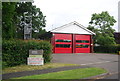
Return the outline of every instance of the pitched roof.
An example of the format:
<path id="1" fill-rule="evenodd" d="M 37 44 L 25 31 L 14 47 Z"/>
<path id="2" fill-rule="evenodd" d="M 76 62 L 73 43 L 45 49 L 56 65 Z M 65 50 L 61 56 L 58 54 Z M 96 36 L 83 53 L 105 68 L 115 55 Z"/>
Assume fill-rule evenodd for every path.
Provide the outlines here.
<path id="1" fill-rule="evenodd" d="M 69 23 L 62 26 L 54 29 L 49 32 L 58 33 L 66 33 L 79 34 L 84 34 L 95 35 L 95 33 L 89 30 L 80 24 L 75 21 L 70 23 Z"/>

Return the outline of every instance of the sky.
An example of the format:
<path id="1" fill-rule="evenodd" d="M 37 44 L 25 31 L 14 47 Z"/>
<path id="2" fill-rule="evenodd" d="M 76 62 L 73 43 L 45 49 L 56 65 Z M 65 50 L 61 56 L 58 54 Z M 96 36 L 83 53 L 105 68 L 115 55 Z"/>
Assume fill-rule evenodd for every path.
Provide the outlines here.
<path id="1" fill-rule="evenodd" d="M 34 5 L 36 5 L 38 9 L 39 7 L 41 11 L 42 11 L 44 16 L 46 16 L 46 25 L 45 29 L 48 31 L 52 30 L 53 29 L 69 23 L 75 21 L 82 25 L 86 27 L 88 26 L 92 16 L 92 14 L 97 13 L 101 13 L 103 11 L 108 11 L 108 12 L 111 16 L 115 16 L 114 17 L 117 22 L 118 20 L 118 3 L 120 0 L 34 0 L 33 6 Z M 117 30 L 115 31 L 118 31 L 118 22 L 113 26 L 113 29 Z"/>

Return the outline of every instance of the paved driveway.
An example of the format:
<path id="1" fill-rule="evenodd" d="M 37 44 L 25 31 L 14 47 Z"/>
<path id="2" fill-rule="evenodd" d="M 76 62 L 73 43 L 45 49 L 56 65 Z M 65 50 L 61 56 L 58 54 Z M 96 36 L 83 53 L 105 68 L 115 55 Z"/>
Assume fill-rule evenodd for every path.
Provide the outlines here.
<path id="1" fill-rule="evenodd" d="M 102 54 L 90 53 L 88 54 L 55 54 L 51 55 L 53 56 L 52 62 L 55 63 L 64 63 L 75 64 L 79 64 L 84 66 L 85 65 L 94 67 L 98 67 L 103 68 L 107 70 L 108 70 L 109 73 L 118 73 L 118 55 L 108 54 Z"/>

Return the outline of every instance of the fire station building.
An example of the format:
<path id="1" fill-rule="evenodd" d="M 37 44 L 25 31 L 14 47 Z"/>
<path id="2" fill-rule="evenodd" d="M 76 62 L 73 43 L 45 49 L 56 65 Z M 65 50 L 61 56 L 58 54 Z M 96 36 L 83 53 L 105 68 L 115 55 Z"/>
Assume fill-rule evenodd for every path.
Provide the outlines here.
<path id="1" fill-rule="evenodd" d="M 92 35 L 95 35 L 95 33 L 94 33 L 83 26 L 75 21 L 73 22 L 72 22 L 68 24 L 62 26 L 54 29 L 50 31 L 52 33 L 51 42 L 53 46 L 53 53 L 92 53 L 93 51 L 93 44 Z"/>

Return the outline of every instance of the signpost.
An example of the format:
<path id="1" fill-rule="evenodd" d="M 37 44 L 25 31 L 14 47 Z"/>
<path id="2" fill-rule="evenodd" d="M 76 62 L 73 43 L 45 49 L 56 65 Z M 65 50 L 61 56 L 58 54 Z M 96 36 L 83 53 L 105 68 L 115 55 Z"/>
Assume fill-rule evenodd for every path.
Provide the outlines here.
<path id="1" fill-rule="evenodd" d="M 43 50 L 29 50 L 29 56 L 27 60 L 28 61 L 28 65 L 44 65 Z"/>

